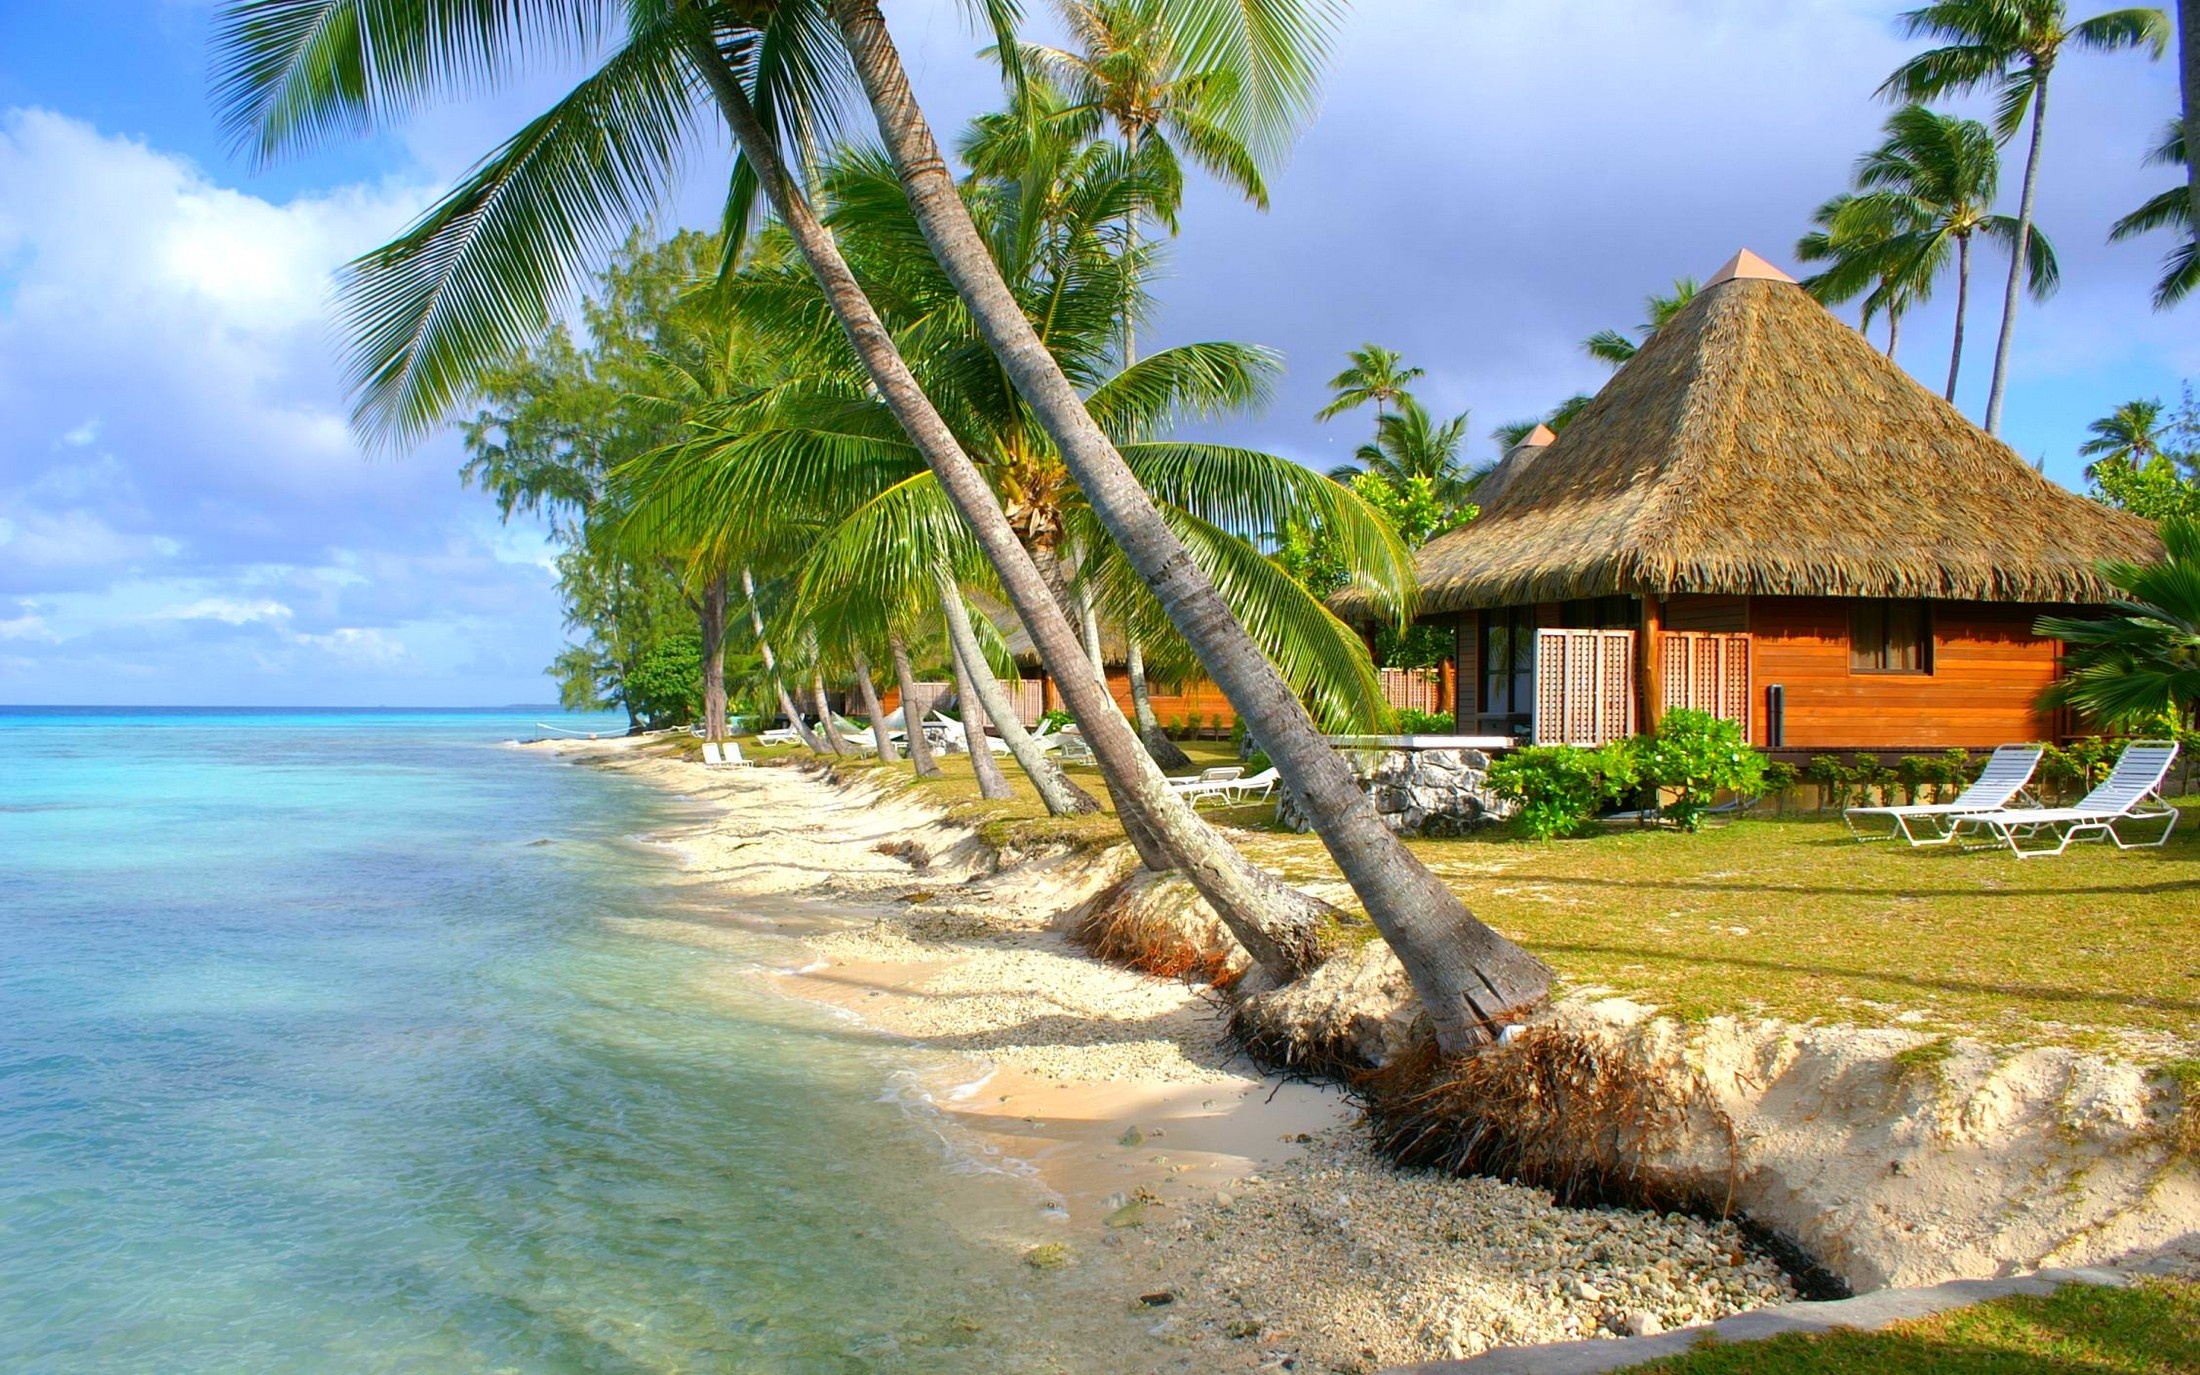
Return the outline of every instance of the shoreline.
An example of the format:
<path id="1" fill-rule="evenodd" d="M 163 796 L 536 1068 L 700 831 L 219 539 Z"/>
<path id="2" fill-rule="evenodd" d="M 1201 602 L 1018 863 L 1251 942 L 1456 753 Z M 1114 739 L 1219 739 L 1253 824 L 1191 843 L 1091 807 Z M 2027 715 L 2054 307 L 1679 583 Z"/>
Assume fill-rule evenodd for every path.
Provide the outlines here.
<path id="1" fill-rule="evenodd" d="M 1025 1256 L 1035 1269 L 1082 1268 L 1098 1303 L 1107 1292 L 1152 1341 L 1156 1369 L 1369 1371 L 1518 1344 L 1670 1328 L 1793 1299 L 1792 1284 L 1730 1224 L 1626 1210 L 1558 1207 L 1538 1188 L 1399 1169 L 1377 1158 L 1339 1089 L 1264 1074 L 1226 1037 L 1220 1000 L 1208 992 L 1105 963 L 1070 943 L 1063 921 L 1128 866 L 1127 850 L 1023 856 L 1007 867 L 973 834 L 902 795 L 822 779 L 796 766 L 715 771 L 623 741 L 539 743 L 570 761 L 606 767 L 709 808 L 708 818 L 655 836 L 714 897 L 815 953 L 802 966 L 755 976 L 782 995 L 840 1010 L 868 1033 L 932 1062 L 895 1089 L 933 1117 L 957 1150 L 1022 1182 L 1049 1228 Z"/>

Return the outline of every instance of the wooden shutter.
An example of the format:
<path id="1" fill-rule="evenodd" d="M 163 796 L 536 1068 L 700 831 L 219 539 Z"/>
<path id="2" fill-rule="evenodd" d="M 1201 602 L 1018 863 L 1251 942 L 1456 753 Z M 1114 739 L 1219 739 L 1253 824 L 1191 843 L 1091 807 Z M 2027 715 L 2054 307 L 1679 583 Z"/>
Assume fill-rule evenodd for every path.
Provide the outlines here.
<path id="1" fill-rule="evenodd" d="M 1538 630 L 1533 738 L 1535 743 L 1593 746 L 1630 736 L 1635 732 L 1635 632 L 1626 630 L 1546 630 Z"/>
<path id="2" fill-rule="evenodd" d="M 1751 662 L 1752 636 L 1738 633 L 1665 632 L 1660 635 L 1661 672 L 1663 688 L 1662 710 L 1694 709 L 1740 724 L 1747 733 L 1750 723 L 1752 676 Z"/>

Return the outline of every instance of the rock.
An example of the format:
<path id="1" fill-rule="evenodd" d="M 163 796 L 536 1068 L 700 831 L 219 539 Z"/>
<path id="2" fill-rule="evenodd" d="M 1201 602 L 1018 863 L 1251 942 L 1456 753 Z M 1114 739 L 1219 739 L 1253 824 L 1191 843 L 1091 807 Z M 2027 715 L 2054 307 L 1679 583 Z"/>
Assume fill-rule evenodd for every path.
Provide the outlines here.
<path id="1" fill-rule="evenodd" d="M 1073 1257 L 1068 1246 L 1059 1242 L 1049 1242 L 1031 1248 L 1024 1253 L 1025 1263 L 1035 1269 L 1045 1271 L 1064 1269 L 1073 1263 Z"/>
<path id="2" fill-rule="evenodd" d="M 1621 1332 L 1626 1336 L 1639 1337 L 1658 1335 L 1665 1330 L 1663 1322 L 1655 1311 L 1639 1310 L 1625 1315 L 1619 1324 Z"/>
<path id="3" fill-rule="evenodd" d="M 1134 1148 L 1143 1144 L 1146 1139 L 1145 1135 L 1137 1126 L 1133 1125 L 1125 1130 L 1118 1139 L 1120 1145 L 1126 1148 Z"/>

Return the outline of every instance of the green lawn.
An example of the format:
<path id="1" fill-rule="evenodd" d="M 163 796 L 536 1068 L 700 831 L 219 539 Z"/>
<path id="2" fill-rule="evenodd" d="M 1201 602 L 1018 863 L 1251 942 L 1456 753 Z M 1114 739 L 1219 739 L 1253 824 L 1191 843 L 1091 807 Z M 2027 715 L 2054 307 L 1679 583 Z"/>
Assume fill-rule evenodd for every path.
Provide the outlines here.
<path id="1" fill-rule="evenodd" d="M 1871 1333 L 1844 1331 L 1808 1336 L 1789 1335 L 1761 1342 L 1698 1345 L 1691 1353 L 1636 1368 L 1640 1375 L 1942 1375 L 2185 1375 L 2200 1370 L 2200 1285 L 2164 1281 L 2126 1290 L 2071 1284 L 2044 1298 L 2012 1297 Z"/>

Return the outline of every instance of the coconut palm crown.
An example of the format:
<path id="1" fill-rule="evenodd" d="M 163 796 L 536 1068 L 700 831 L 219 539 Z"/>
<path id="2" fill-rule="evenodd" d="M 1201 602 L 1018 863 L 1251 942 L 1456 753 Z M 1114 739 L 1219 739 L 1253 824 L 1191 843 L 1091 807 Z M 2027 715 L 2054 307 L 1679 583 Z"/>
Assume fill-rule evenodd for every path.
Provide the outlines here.
<path id="1" fill-rule="evenodd" d="M 2101 566 L 2102 576 L 2124 595 L 2103 618 L 2046 617 L 2037 622 L 2036 631 L 2069 644 L 2065 675 L 2050 691 L 2049 702 L 2074 707 L 2115 728 L 2152 729 L 2166 724 L 2178 729 L 2190 728 L 2200 707 L 2200 520 L 2172 515 L 2160 524 L 2166 557 L 2155 564 L 2114 563 Z"/>

